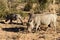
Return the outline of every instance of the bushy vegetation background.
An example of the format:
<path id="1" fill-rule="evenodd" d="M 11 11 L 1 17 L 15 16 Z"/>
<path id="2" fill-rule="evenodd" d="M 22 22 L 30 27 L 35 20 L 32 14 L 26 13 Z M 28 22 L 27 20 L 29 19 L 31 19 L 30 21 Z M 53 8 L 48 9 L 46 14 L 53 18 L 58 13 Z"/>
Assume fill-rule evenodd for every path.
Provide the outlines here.
<path id="1" fill-rule="evenodd" d="M 59 6 L 60 2 L 60 0 L 5 0 L 0 0 L 0 18 L 4 18 L 4 17 L 6 14 L 15 13 L 21 14 L 23 17 L 27 16 L 29 14 L 25 13 L 28 12 L 32 9 L 33 10 L 36 12 L 45 10 L 49 5 L 49 4 L 53 4 L 54 1 L 55 1 L 55 4 Z M 38 4 L 35 8 L 31 6 L 33 6 L 33 4 L 36 4 L 34 3 Z M 27 11 L 25 12 L 23 11 Z M 60 9 L 60 8 L 59 7 L 59 9 Z"/>

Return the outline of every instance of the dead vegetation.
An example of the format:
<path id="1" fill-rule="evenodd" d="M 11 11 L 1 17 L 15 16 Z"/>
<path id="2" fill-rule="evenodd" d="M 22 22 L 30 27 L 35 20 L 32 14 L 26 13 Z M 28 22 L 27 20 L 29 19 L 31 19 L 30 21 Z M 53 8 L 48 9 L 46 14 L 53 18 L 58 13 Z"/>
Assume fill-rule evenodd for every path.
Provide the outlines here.
<path id="1" fill-rule="evenodd" d="M 44 30 L 40 30 L 41 31 L 33 32 L 33 33 L 31 32 L 31 33 L 27 32 L 27 30 L 26 30 L 26 26 L 20 24 L 20 23 L 16 23 L 16 21 L 14 21 L 12 24 L 8 24 L 9 21 L 7 23 L 4 23 L 5 20 L 0 20 L 0 40 L 60 40 L 60 0 L 56 1 L 56 3 L 54 5 L 51 4 L 53 3 L 53 0 L 48 0 L 48 1 L 47 0 L 45 1 L 45 0 L 40 0 L 40 3 L 37 1 L 36 0 L 33 0 L 33 1 L 35 1 L 35 3 L 31 2 L 31 5 L 27 4 L 27 2 L 30 3 L 26 0 L 26 2 L 23 0 L 23 3 L 22 0 L 6 0 L 4 1 L 4 0 L 0 0 L 0 18 L 2 17 L 3 19 L 4 15 L 8 14 L 8 13 L 18 13 L 21 14 L 23 16 L 27 15 L 25 14 L 26 11 L 29 12 L 29 10 L 31 10 L 32 9 L 34 12 L 36 12 L 36 13 L 43 13 L 44 12 L 45 13 L 45 12 L 49 12 L 50 11 L 53 12 L 53 11 L 50 10 L 51 8 L 55 8 L 55 11 L 59 13 L 58 15 L 58 19 L 57 20 L 56 34 L 55 31 L 52 30 L 52 28 L 50 27 L 45 32 Z M 24 7 L 25 7 L 25 10 Z M 46 2 L 47 1 L 47 3 Z M 42 3 L 40 4 L 40 3 Z M 39 5 L 41 5 L 39 6 Z M 40 6 L 42 6 L 40 7 Z M 33 7 L 31 8 L 31 7 Z M 40 12 L 40 11 L 42 11 Z M 31 13 L 33 13 L 31 12 Z M 23 21 L 24 22 L 24 20 Z M 25 20 L 25 21 L 27 21 Z M 31 1 L 32 1 L 32 0 Z M 27 4 L 27 5 L 26 4 Z M 33 4 L 33 5 L 32 5 Z M 27 7 L 27 8 L 26 8 Z M 30 7 L 30 8 L 29 7 Z M 46 8 L 45 7 L 46 7 Z M 45 9 L 44 9 L 45 8 Z M 41 9 L 41 10 L 40 10 Z M 24 11 L 23 11 L 24 10 Z"/>
<path id="2" fill-rule="evenodd" d="M 58 18 L 57 22 L 58 20 L 56 30 L 57 33 L 56 33 L 52 30 L 53 29 L 49 27 L 46 31 L 41 30 L 33 33 L 31 32 L 32 33 L 26 32 L 25 28 L 27 27 L 19 24 L 4 24 L 2 21 L 0 24 L 0 40 L 60 40 L 60 16 L 58 16 Z"/>

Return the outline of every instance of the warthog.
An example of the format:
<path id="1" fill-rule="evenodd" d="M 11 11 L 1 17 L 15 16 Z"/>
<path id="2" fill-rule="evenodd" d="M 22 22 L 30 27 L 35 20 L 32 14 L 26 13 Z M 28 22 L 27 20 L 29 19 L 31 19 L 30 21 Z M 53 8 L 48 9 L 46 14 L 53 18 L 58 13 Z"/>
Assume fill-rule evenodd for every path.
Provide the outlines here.
<path id="1" fill-rule="evenodd" d="M 6 20 L 5 21 L 6 23 L 9 19 L 11 24 L 12 22 L 12 20 L 16 20 L 20 19 L 21 23 L 22 21 L 21 15 L 17 14 L 7 14 L 5 17 Z"/>
<path id="2" fill-rule="evenodd" d="M 37 31 L 37 29 L 38 29 L 41 24 L 43 24 L 47 26 L 50 24 L 54 24 L 53 25 L 56 29 L 56 25 L 57 15 L 55 14 L 29 14 L 29 18 L 28 22 L 29 26 L 28 27 L 28 31 L 31 31 L 35 26 Z"/>

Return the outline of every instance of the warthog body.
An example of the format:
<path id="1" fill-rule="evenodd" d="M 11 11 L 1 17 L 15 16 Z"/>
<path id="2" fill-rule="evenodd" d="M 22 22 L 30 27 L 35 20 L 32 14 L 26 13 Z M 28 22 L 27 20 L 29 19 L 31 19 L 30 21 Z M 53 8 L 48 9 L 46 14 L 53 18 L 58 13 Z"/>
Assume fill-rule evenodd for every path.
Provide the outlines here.
<path id="1" fill-rule="evenodd" d="M 12 20 L 16 20 L 20 19 L 22 23 L 22 19 L 20 15 L 18 14 L 7 14 L 5 17 L 6 21 L 5 19 L 6 23 L 9 19 L 11 24 L 12 22 Z"/>
<path id="2" fill-rule="evenodd" d="M 28 30 L 30 31 L 35 27 L 36 27 L 36 31 L 41 24 L 42 24 L 47 26 L 52 23 L 55 28 L 56 26 L 57 15 L 55 14 L 33 14 L 32 16 L 32 14 L 28 17 L 30 17 L 28 22 L 29 24 Z"/>

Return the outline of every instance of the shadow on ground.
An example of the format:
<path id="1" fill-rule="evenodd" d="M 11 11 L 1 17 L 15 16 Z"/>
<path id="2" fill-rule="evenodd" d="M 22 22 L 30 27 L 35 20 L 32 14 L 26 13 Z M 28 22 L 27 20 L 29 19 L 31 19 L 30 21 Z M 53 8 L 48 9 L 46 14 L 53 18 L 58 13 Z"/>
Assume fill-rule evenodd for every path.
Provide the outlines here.
<path id="1" fill-rule="evenodd" d="M 22 32 L 26 30 L 26 28 L 22 27 L 18 28 L 14 27 L 16 28 L 2 28 L 2 30 L 12 32 L 17 32 L 22 31 Z"/>
<path id="2" fill-rule="evenodd" d="M 5 24 L 2 20 L 0 23 Z"/>
<path id="3" fill-rule="evenodd" d="M 23 25 L 23 23 L 15 23 L 13 22 L 8 24 L 12 24 Z"/>
<path id="4" fill-rule="evenodd" d="M 12 24 L 23 25 L 23 23 L 17 23 L 11 22 L 13 23 L 8 23 L 8 24 Z M 0 22 L 2 24 L 6 24 L 5 22 L 1 21 Z"/>

